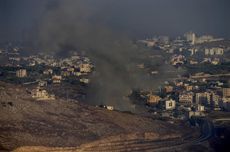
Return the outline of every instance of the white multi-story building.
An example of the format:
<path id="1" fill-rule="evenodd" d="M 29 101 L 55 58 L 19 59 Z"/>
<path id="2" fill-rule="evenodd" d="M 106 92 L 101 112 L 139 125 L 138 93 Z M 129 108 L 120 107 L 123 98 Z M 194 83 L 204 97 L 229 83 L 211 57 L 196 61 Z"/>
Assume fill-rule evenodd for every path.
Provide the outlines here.
<path id="1" fill-rule="evenodd" d="M 192 43 L 190 44 L 193 44 L 193 46 L 196 42 L 196 36 L 194 32 L 187 32 L 189 33 L 185 33 L 185 35 L 184 35 L 187 41 Z"/>
<path id="2" fill-rule="evenodd" d="M 213 48 L 205 48 L 205 52 L 204 50 L 205 54 L 206 55 L 223 55 L 224 53 L 224 49 L 222 48 L 215 47 Z"/>
<path id="3" fill-rule="evenodd" d="M 165 103 L 165 109 L 167 110 L 171 110 L 175 109 L 176 105 L 176 104 L 175 100 L 169 99 L 171 100 L 166 100 Z"/>

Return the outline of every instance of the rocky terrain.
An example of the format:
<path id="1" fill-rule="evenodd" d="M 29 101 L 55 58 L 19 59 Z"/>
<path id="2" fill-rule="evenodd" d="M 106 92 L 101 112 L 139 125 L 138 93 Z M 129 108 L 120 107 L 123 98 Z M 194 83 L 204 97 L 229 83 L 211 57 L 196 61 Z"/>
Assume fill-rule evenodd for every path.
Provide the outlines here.
<path id="1" fill-rule="evenodd" d="M 174 145 L 186 140 L 191 140 L 200 134 L 199 133 L 195 134 L 196 131 L 181 125 L 176 125 L 165 122 L 128 113 L 116 111 L 110 111 L 100 108 L 92 107 L 72 100 L 68 101 L 61 99 L 57 99 L 54 101 L 37 101 L 31 98 L 30 90 L 27 90 L 25 86 L 17 86 L 0 82 L 0 151 L 30 152 L 33 151 L 101 151 L 135 151 L 151 150 L 151 147 L 160 148 L 164 145 Z"/>

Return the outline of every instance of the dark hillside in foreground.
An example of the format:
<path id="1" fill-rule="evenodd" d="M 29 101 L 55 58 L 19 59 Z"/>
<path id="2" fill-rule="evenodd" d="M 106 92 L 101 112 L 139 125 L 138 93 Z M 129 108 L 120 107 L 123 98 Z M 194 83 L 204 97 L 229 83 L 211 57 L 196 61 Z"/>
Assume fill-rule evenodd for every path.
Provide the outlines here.
<path id="1" fill-rule="evenodd" d="M 13 86 L 13 85 L 0 82 L 0 148 L 3 150 L 10 151 L 19 147 L 28 146 L 60 147 L 75 147 L 95 141 L 108 138 L 113 136 L 115 138 L 126 138 L 155 139 L 153 140 L 162 139 L 179 138 L 185 135 L 189 135 L 192 130 L 179 127 L 175 125 L 160 121 L 142 117 L 136 115 L 114 111 L 110 111 L 103 109 L 80 104 L 76 101 L 65 101 L 61 99 L 58 99 L 54 101 L 37 101 L 31 98 L 31 96 L 25 88 L 21 86 Z"/>

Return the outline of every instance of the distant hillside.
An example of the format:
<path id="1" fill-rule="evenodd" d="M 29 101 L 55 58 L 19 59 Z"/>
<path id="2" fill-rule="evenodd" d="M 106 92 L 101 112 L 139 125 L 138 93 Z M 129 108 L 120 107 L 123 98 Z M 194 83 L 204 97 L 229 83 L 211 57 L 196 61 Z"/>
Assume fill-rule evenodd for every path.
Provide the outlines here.
<path id="1" fill-rule="evenodd" d="M 190 134 L 192 130 L 183 128 L 178 126 L 160 121 L 150 119 L 131 114 L 124 113 L 102 109 L 81 104 L 76 101 L 67 101 L 60 99 L 53 101 L 37 101 L 33 99 L 23 86 L 16 86 L 0 82 L 0 150 L 10 151 L 19 147 L 26 146 L 62 147 L 76 147 L 87 143 L 114 136 L 122 135 L 118 138 L 133 138 L 133 135 L 140 134 L 136 137 L 155 139 L 166 138 L 179 138 L 184 134 Z M 48 151 L 46 147 L 44 151 Z M 36 148 L 31 151 L 36 151 Z"/>

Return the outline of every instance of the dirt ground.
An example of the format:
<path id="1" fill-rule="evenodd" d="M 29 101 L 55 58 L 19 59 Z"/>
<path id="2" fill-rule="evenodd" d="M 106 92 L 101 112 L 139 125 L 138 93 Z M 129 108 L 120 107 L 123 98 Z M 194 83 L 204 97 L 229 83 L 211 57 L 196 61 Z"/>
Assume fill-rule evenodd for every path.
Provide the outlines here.
<path id="1" fill-rule="evenodd" d="M 33 146 L 56 147 L 76 147 L 84 144 L 113 136 L 116 136 L 122 134 L 151 133 L 151 138 L 160 138 L 167 136 L 168 138 L 177 136 L 178 137 L 188 134 L 194 130 L 180 126 L 149 118 L 142 117 L 137 115 L 115 111 L 111 111 L 86 105 L 73 100 L 69 101 L 62 99 L 57 99 L 53 101 L 37 101 L 31 98 L 29 91 L 23 86 L 17 86 L 0 82 L 0 149 L 3 150 L 10 151 L 23 146 Z"/>

